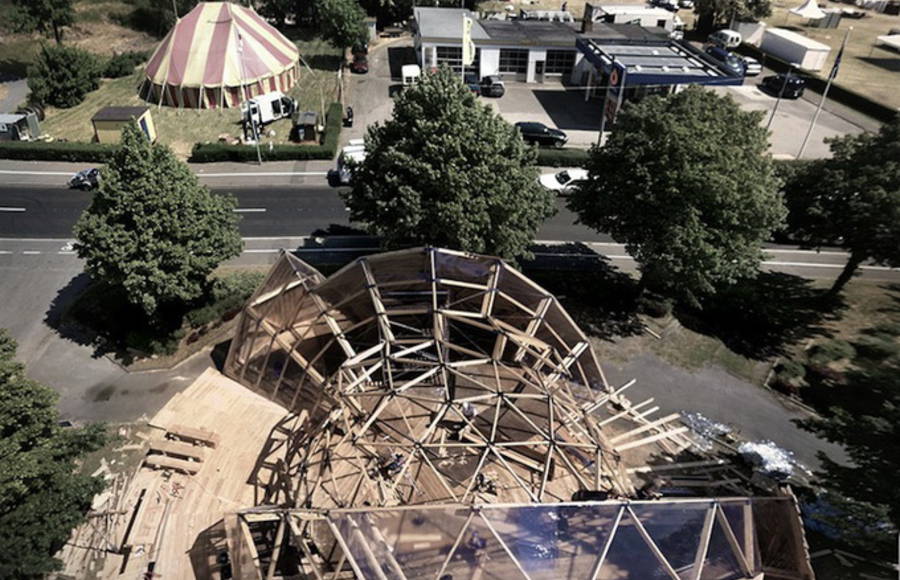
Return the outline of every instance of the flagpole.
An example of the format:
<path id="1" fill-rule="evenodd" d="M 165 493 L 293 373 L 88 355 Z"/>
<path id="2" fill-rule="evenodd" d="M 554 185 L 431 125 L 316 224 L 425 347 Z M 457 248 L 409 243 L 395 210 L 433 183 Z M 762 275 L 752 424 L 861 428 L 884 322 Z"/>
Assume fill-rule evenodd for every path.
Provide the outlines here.
<path id="1" fill-rule="evenodd" d="M 802 143 L 797 159 L 802 158 L 808 143 L 824 104 L 833 81 L 837 74 L 840 63 L 850 32 L 854 27 L 849 27 L 846 32 L 834 65 L 830 73 L 824 90 L 822 96 L 810 125 L 807 133 Z"/>

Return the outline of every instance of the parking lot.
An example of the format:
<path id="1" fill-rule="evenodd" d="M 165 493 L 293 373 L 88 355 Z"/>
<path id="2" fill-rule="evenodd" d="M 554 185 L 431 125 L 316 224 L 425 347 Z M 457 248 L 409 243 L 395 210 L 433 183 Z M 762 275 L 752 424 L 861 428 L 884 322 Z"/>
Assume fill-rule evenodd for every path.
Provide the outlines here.
<path id="1" fill-rule="evenodd" d="M 584 88 L 553 82 L 541 84 L 506 81 L 506 94 L 500 98 L 480 98 L 482 102 L 490 106 L 511 123 L 523 121 L 536 121 L 565 131 L 569 137 L 569 146 L 588 147 L 598 141 L 600 125 L 602 102 L 597 100 L 584 101 Z M 397 90 L 398 79 L 392 79 L 392 69 L 399 71 L 398 58 L 409 58 L 408 39 L 397 39 L 372 50 L 370 57 L 370 71 L 368 75 L 355 75 L 352 82 L 351 99 L 356 115 L 356 125 L 349 133 L 349 138 L 362 137 L 366 125 L 389 118 L 392 111 L 392 95 Z M 802 99 L 782 100 L 771 127 L 771 153 L 780 158 L 793 158 L 797 156 L 821 96 L 808 90 Z M 828 157 L 829 151 L 825 139 L 836 136 L 877 130 L 878 122 L 830 101 L 821 114 L 803 157 L 808 158 Z M 757 86 L 763 76 L 771 73 L 765 70 L 761 76 L 746 79 L 742 86 L 714 87 L 715 92 L 731 96 L 744 110 L 757 110 L 765 113 L 762 123 L 766 124 L 777 99 L 760 91 Z"/>

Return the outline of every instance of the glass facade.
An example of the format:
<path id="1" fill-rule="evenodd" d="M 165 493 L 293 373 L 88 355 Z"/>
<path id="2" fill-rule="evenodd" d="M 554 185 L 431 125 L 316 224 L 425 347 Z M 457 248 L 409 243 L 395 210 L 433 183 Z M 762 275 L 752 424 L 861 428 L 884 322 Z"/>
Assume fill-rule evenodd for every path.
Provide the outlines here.
<path id="1" fill-rule="evenodd" d="M 576 55 L 576 51 L 566 50 L 547 50 L 546 55 L 545 72 L 549 74 L 556 74 L 569 75 L 574 67 Z"/>
<path id="2" fill-rule="evenodd" d="M 499 54 L 499 73 L 518 73 L 523 74 L 527 73 L 529 56 L 529 51 L 526 49 L 500 49 Z"/>

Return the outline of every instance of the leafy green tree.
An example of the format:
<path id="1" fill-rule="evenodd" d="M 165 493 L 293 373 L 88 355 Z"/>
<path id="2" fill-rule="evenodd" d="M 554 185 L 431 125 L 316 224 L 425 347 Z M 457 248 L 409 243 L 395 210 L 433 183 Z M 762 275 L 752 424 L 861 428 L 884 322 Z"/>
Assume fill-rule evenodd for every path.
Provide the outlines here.
<path id="1" fill-rule="evenodd" d="M 59 426 L 59 415 L 56 408 L 57 394 L 50 389 L 25 377 L 24 366 L 14 360 L 16 344 L 4 329 L 0 329 L 0 578 L 39 578 L 59 567 L 59 563 L 53 556 L 66 542 L 72 529 L 82 521 L 94 495 L 103 489 L 103 480 L 76 472 L 76 462 L 87 453 L 100 448 L 105 440 L 104 429 L 97 424 L 78 429 L 64 429 Z"/>
<path id="2" fill-rule="evenodd" d="M 86 269 L 94 279 L 122 289 L 132 303 L 141 307 L 151 320 L 163 306 L 187 303 L 202 296 L 208 288 L 210 273 L 223 261 L 240 254 L 242 244 L 234 211 L 235 198 L 215 195 L 199 183 L 195 174 L 166 147 L 150 143 L 134 122 L 123 130 L 121 147 L 101 174 L 101 183 L 90 204 L 75 226 L 76 250 L 80 258 L 86 260 Z"/>
<path id="3" fill-rule="evenodd" d="M 73 0 L 12 0 L 15 9 L 12 15 L 14 28 L 27 32 L 35 31 L 44 34 L 52 34 L 57 44 L 62 44 L 63 28 L 73 24 L 75 15 Z"/>
<path id="4" fill-rule="evenodd" d="M 785 185 L 784 190 L 789 212 L 788 218 L 789 230 L 795 239 L 814 248 L 831 243 L 843 247 L 850 255 L 846 265 L 830 289 L 830 295 L 836 296 L 866 260 L 892 267 L 900 266 L 900 115 L 893 122 L 883 125 L 877 134 L 865 133 L 837 138 L 830 142 L 833 159 L 817 160 L 800 167 Z"/>
<path id="5" fill-rule="evenodd" d="M 772 15 L 772 7 L 771 0 L 697 0 L 695 4 L 695 11 L 697 15 L 697 29 L 708 32 L 729 25 L 731 20 L 755 22 Z"/>
<path id="6" fill-rule="evenodd" d="M 900 488 L 896 485 L 900 474 L 900 456 L 895 445 L 900 438 L 900 357 L 888 355 L 886 359 L 876 360 L 856 357 L 853 368 L 846 374 L 846 384 L 840 387 L 819 387 L 828 390 L 829 408 L 823 412 L 821 419 L 807 421 L 802 425 L 821 437 L 843 446 L 849 456 L 850 466 L 823 456 L 820 482 L 831 492 L 829 502 L 839 509 L 842 516 L 825 523 L 844 531 L 844 538 L 868 552 L 890 557 L 896 548 L 896 534 L 900 526 Z"/>
<path id="7" fill-rule="evenodd" d="M 365 22 L 366 15 L 357 0 L 316 0 L 315 9 L 322 36 L 329 41 L 337 48 L 343 49 L 366 41 L 367 33 Z"/>
<path id="8" fill-rule="evenodd" d="M 369 128 L 366 137 L 367 159 L 355 170 L 352 190 L 342 195 L 351 213 L 351 219 L 362 222 L 390 248 L 426 244 L 514 258 L 527 255 L 527 249 L 540 225 L 554 212 L 553 196 L 537 183 L 533 164 L 537 153 L 522 141 L 516 130 L 475 98 L 450 69 L 443 69 L 424 75 L 418 85 L 407 89 L 396 98 L 392 120 Z"/>
<path id="9" fill-rule="evenodd" d="M 275 21 L 278 26 L 283 26 L 288 15 L 293 14 L 298 4 L 298 0 L 263 0 L 256 4 L 256 10 L 264 17 Z"/>
<path id="10" fill-rule="evenodd" d="M 577 213 L 581 222 L 622 242 L 641 268 L 641 287 L 668 292 L 692 302 L 740 279 L 757 275 L 762 256 L 761 245 L 782 222 L 785 210 L 779 195 L 765 130 L 760 126 L 761 112 L 743 112 L 733 100 L 694 86 L 671 97 L 652 97 L 625 106 L 604 148 L 593 148 L 587 165 L 590 180 L 569 198 L 569 207 Z"/>
<path id="11" fill-rule="evenodd" d="M 63 45 L 44 45 L 33 64 L 28 67 L 28 84 L 33 98 L 38 102 L 64 108 L 69 108 L 82 102 L 86 94 L 98 88 L 103 65 L 99 59 L 92 54 L 76 47 Z"/>

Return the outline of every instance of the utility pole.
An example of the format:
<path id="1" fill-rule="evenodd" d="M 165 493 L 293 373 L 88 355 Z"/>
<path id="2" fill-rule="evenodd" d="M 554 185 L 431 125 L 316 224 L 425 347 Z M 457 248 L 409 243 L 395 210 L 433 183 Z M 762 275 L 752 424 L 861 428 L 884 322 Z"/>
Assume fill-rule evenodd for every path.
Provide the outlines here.
<path id="1" fill-rule="evenodd" d="M 825 102 L 832 83 L 838 72 L 844 50 L 850 33 L 853 27 L 849 27 L 846 32 L 839 51 L 831 71 L 829 75 L 827 83 L 815 113 L 796 159 L 802 158 L 809 140 L 814 129 Z"/>

